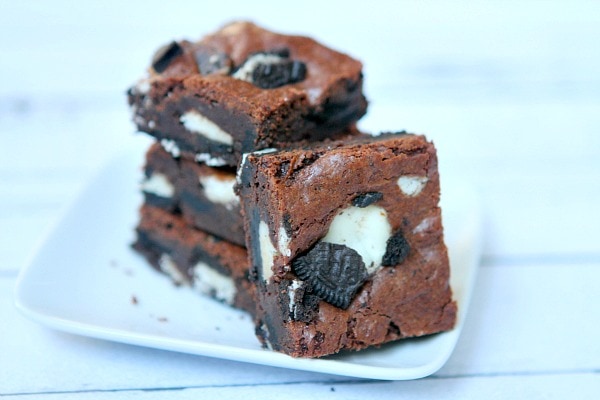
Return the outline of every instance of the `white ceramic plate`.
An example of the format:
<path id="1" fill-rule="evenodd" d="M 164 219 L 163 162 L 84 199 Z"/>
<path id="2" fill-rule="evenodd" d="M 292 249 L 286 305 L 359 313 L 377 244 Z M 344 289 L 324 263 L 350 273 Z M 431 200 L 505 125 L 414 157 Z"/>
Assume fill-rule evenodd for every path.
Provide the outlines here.
<path id="1" fill-rule="evenodd" d="M 430 375 L 439 369 L 449 357 L 461 332 L 474 282 L 481 246 L 481 215 L 477 196 L 467 185 L 449 180 L 443 181 L 442 202 L 446 238 L 451 260 L 453 292 L 459 308 L 458 323 L 452 331 L 417 339 L 404 340 L 385 345 L 380 348 L 341 354 L 320 359 L 297 359 L 261 348 L 255 336 L 251 319 L 245 314 L 204 297 L 187 288 L 178 288 L 148 266 L 143 258 L 130 249 L 141 196 L 138 191 L 138 183 L 141 177 L 141 151 L 132 151 L 114 160 L 98 175 L 63 217 L 20 276 L 16 290 L 16 305 L 27 317 L 54 328 L 82 335 L 132 344 L 245 362 L 357 377 L 394 380 L 414 379 Z"/>

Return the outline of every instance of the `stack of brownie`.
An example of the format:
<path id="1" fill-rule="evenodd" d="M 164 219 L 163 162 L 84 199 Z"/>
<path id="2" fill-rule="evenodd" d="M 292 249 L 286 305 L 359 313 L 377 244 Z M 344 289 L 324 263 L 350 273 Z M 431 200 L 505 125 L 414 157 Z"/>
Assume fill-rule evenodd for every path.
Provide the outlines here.
<path id="1" fill-rule="evenodd" d="M 275 34 L 248 22 L 235 22 L 197 42 L 171 42 L 156 52 L 148 75 L 130 89 L 128 95 L 138 129 L 157 138 L 147 153 L 142 189 L 145 196 L 134 246 L 155 268 L 169 275 L 176 284 L 191 286 L 214 298 L 249 312 L 255 320 L 257 335 L 265 347 L 297 357 L 318 357 L 346 350 L 355 350 L 403 338 L 426 335 L 453 328 L 456 312 L 449 284 L 449 268 L 439 209 L 439 180 L 435 147 L 422 136 L 402 132 L 371 135 L 359 132 L 354 125 L 366 113 L 367 103 L 362 92 L 362 63 L 305 37 Z"/>

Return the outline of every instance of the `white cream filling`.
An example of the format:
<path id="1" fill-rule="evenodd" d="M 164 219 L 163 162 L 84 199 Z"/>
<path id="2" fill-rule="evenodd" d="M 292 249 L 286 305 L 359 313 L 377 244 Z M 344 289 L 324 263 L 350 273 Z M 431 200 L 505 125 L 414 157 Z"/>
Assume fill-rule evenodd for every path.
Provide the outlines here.
<path id="1" fill-rule="evenodd" d="M 273 275 L 273 269 L 274 259 L 277 254 L 277 250 L 273 245 L 269 235 L 269 229 L 267 225 L 264 221 L 260 221 L 259 228 L 258 236 L 259 238 L 260 252 L 262 264 L 262 276 L 264 281 L 268 281 Z"/>
<path id="2" fill-rule="evenodd" d="M 438 218 L 439 217 L 429 217 L 424 219 L 413 229 L 413 233 L 416 234 L 422 233 L 426 231 L 431 228 L 431 226 L 435 223 Z"/>
<path id="3" fill-rule="evenodd" d="M 288 287 L 289 307 L 288 305 L 290 315 L 294 317 L 296 306 L 296 291 L 303 286 L 303 282 L 299 280 L 293 280 L 291 284 Z"/>
<path id="4" fill-rule="evenodd" d="M 165 253 L 161 255 L 158 261 L 159 266 L 162 271 L 170 276 L 175 283 L 180 284 L 184 284 L 188 282 L 187 278 L 176 266 L 171 256 Z"/>
<path id="5" fill-rule="evenodd" d="M 197 153 L 195 156 L 195 161 L 204 163 L 209 166 L 216 167 L 228 165 L 225 159 L 221 157 L 215 157 L 213 156 L 209 153 Z"/>
<path id="6" fill-rule="evenodd" d="M 397 182 L 400 189 L 404 194 L 410 197 L 417 196 L 424 188 L 428 181 L 428 176 L 407 175 L 409 176 L 401 176 Z"/>
<path id="7" fill-rule="evenodd" d="M 284 227 L 282 225 L 279 229 L 278 236 L 278 249 L 281 254 L 288 257 L 291 255 L 291 251 L 289 248 L 289 244 L 290 240 Z"/>
<path id="8" fill-rule="evenodd" d="M 212 175 L 205 176 L 200 176 L 199 180 L 203 187 L 204 193 L 207 199 L 214 203 L 221 204 L 225 206 L 229 211 L 239 204 L 239 198 L 234 191 L 234 186 L 236 182 L 235 176 L 234 178 L 221 179 Z"/>
<path id="9" fill-rule="evenodd" d="M 150 81 L 146 79 L 139 81 L 136 86 L 136 91 L 140 94 L 148 94 L 151 88 Z"/>
<path id="10" fill-rule="evenodd" d="M 269 340 L 270 334 L 270 333 L 266 324 L 262 324 L 261 327 L 262 332 L 264 332 L 264 334 L 263 338 L 265 342 L 267 349 L 272 351 L 273 349 L 272 345 Z"/>
<path id="11" fill-rule="evenodd" d="M 380 207 L 375 205 L 371 205 L 363 208 L 352 206 L 346 208 L 341 211 L 334 217 L 327 233 L 321 240 L 325 242 L 344 245 L 355 250 L 362 258 L 368 273 L 370 274 L 380 268 L 382 259 L 385 254 L 387 246 L 387 242 L 391 236 L 392 229 L 389 223 L 386 211 Z"/>
<path id="12" fill-rule="evenodd" d="M 194 287 L 204 294 L 213 296 L 217 299 L 225 302 L 228 304 L 233 304 L 235 298 L 236 290 L 234 282 L 232 278 L 223 274 L 212 268 L 207 263 L 199 262 L 193 267 Z"/>
<path id="13" fill-rule="evenodd" d="M 311 88 L 307 90 L 307 93 L 309 101 L 312 104 L 316 104 L 318 100 L 322 93 L 322 90 L 319 88 Z"/>
<path id="14" fill-rule="evenodd" d="M 236 179 L 238 183 L 241 183 L 241 176 L 243 168 L 246 163 L 248 155 L 252 154 L 257 155 L 272 153 L 277 151 L 277 149 L 273 148 L 267 148 L 265 149 L 260 150 L 253 152 L 247 153 L 243 153 L 242 156 L 241 162 L 236 174 Z"/>
<path id="15" fill-rule="evenodd" d="M 176 158 L 180 157 L 181 153 L 180 149 L 176 143 L 172 140 L 168 139 L 162 139 L 160 143 L 161 143 L 162 147 L 175 158 Z"/>
<path id="16" fill-rule="evenodd" d="M 266 65 L 276 64 L 281 63 L 282 57 L 274 54 L 269 54 L 259 53 L 249 57 L 244 63 L 231 77 L 252 83 L 253 82 L 252 75 L 254 70 L 261 64 Z"/>
<path id="17" fill-rule="evenodd" d="M 188 131 L 201 135 L 211 140 L 228 145 L 233 145 L 233 139 L 231 135 L 222 129 L 212 121 L 195 110 L 191 110 L 180 116 L 180 121 Z"/>
<path id="18" fill-rule="evenodd" d="M 166 198 L 172 198 L 176 190 L 166 175 L 158 172 L 153 172 L 150 176 L 142 181 L 141 186 L 141 191 L 148 193 L 161 197 Z"/>

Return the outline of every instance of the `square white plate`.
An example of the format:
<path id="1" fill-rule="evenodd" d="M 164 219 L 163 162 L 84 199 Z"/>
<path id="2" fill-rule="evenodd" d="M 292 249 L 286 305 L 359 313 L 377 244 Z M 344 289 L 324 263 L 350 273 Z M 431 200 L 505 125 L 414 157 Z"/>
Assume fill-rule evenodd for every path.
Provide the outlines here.
<path id="1" fill-rule="evenodd" d="M 463 325 L 481 251 L 481 211 L 476 194 L 467 184 L 442 179 L 442 204 L 446 241 L 450 254 L 453 291 L 459 310 L 457 326 L 451 331 L 422 338 L 405 340 L 358 352 L 348 352 L 319 359 L 297 359 L 261 348 L 255 336 L 253 323 L 247 315 L 204 297 L 189 289 L 176 287 L 167 279 L 150 268 L 143 258 L 130 249 L 138 216 L 137 209 L 142 200 L 139 190 L 141 176 L 142 152 L 132 150 L 114 160 L 96 177 L 55 227 L 19 278 L 16 289 L 16 307 L 28 317 L 56 329 L 92 337 L 150 347 L 253 363 L 356 377 L 395 380 L 415 379 L 432 374 L 446 362 L 455 346 Z"/>

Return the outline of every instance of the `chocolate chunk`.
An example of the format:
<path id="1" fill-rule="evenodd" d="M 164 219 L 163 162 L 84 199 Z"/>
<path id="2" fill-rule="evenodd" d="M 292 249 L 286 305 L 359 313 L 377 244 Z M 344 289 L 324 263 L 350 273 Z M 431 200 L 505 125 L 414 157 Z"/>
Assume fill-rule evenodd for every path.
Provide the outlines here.
<path id="1" fill-rule="evenodd" d="M 283 225 L 286 233 L 290 238 L 293 234 L 293 230 L 291 218 L 290 214 L 287 213 L 283 215 Z"/>
<path id="2" fill-rule="evenodd" d="M 230 73 L 233 66 L 233 62 L 227 54 L 222 52 L 216 52 L 210 49 L 198 49 L 195 53 L 195 57 L 199 70 L 202 75 L 208 75 L 213 74 L 226 75 Z"/>
<path id="3" fill-rule="evenodd" d="M 152 60 L 152 68 L 158 73 L 162 73 L 170 65 L 171 61 L 180 55 L 183 54 L 183 50 L 177 42 L 173 41 L 172 42 L 158 49 L 154 56 Z"/>
<path id="4" fill-rule="evenodd" d="M 382 262 L 382 266 L 392 266 L 397 265 L 403 262 L 407 257 L 410 251 L 410 246 L 404 237 L 401 231 L 397 231 L 394 235 L 389 238 L 387 244 L 386 248 L 386 252 L 383 257 Z"/>
<path id="5" fill-rule="evenodd" d="M 308 253 L 295 259 L 292 264 L 294 271 L 299 278 L 309 283 L 314 293 L 327 302 L 337 307 L 344 309 L 348 308 L 357 291 L 367 278 L 368 274 L 361 256 L 355 250 L 343 245 L 324 242 L 318 242 Z"/>
<path id="6" fill-rule="evenodd" d="M 288 58 L 290 57 L 290 53 L 289 48 L 285 47 L 281 47 L 283 48 L 277 48 L 266 51 L 252 53 L 251 55 L 262 54 L 274 55 L 278 56 L 282 58 Z"/>
<path id="7" fill-rule="evenodd" d="M 366 192 L 358 195 L 352 200 L 352 205 L 357 207 L 364 208 L 380 200 L 383 196 L 383 194 L 379 192 Z"/>
<path id="8" fill-rule="evenodd" d="M 274 51 L 255 53 L 249 56 L 233 75 L 234 78 L 245 80 L 263 89 L 270 89 L 279 87 L 288 84 L 299 82 L 305 79 L 306 75 L 306 66 L 303 62 L 289 59 L 289 51 L 285 49 L 272 50 Z"/>
<path id="9" fill-rule="evenodd" d="M 284 85 L 301 81 L 305 78 L 306 71 L 306 67 L 303 62 L 286 60 L 279 63 L 259 63 L 252 73 L 252 83 L 261 88 L 266 89 L 276 88 Z"/>

